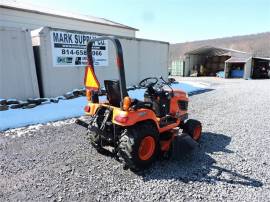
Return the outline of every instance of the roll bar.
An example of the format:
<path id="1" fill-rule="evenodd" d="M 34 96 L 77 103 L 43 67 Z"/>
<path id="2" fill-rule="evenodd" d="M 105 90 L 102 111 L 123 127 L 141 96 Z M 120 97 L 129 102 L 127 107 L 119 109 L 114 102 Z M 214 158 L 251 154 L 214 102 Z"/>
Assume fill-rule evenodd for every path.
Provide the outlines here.
<path id="1" fill-rule="evenodd" d="M 118 70 L 119 79 L 120 83 L 120 89 L 121 99 L 123 102 L 124 97 L 128 96 L 127 90 L 126 87 L 125 72 L 124 67 L 123 54 L 122 47 L 120 42 L 118 38 L 105 36 L 103 37 L 97 38 L 89 40 L 87 44 L 87 55 L 88 65 L 89 65 L 94 68 L 92 53 L 92 47 L 94 42 L 104 40 L 108 40 L 112 42 L 116 50 L 116 63 Z"/>

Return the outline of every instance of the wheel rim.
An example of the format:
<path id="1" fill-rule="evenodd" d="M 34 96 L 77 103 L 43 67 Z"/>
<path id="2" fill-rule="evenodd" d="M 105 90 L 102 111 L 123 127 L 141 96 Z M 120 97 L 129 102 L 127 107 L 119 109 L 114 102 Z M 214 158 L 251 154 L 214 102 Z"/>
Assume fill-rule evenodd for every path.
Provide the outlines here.
<path id="1" fill-rule="evenodd" d="M 151 158 L 154 153 L 155 149 L 155 142 L 154 138 L 150 136 L 147 136 L 143 138 L 140 144 L 138 154 L 139 152 L 139 158 L 142 160 L 147 160 Z"/>
<path id="2" fill-rule="evenodd" d="M 197 126 L 194 130 L 193 137 L 194 140 L 198 140 L 200 138 L 201 134 L 201 126 Z"/>

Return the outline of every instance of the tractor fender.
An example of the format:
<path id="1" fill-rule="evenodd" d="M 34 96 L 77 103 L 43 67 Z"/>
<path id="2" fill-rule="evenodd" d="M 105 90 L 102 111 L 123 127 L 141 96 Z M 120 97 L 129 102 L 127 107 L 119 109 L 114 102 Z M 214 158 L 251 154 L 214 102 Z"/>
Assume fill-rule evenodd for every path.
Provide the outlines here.
<path id="1" fill-rule="evenodd" d="M 136 124 L 140 122 L 146 121 L 150 121 L 154 123 L 158 130 L 158 127 L 157 118 L 155 114 L 152 110 L 144 108 L 132 111 L 124 111 L 119 108 L 115 108 L 113 111 L 113 123 L 122 126 L 131 126 Z"/>

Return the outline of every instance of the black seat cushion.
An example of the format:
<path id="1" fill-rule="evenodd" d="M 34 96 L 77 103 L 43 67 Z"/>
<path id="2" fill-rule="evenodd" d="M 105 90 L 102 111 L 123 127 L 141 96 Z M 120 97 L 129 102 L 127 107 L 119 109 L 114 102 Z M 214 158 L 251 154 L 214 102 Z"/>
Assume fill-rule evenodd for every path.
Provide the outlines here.
<path id="1" fill-rule="evenodd" d="M 104 80 L 104 84 L 106 91 L 107 98 L 109 102 L 111 105 L 116 107 L 120 107 L 121 98 L 120 87 L 119 80 Z"/>
<path id="2" fill-rule="evenodd" d="M 116 107 L 120 107 L 121 100 L 120 85 L 119 80 L 104 80 L 104 84 L 106 91 L 107 98 L 110 104 L 111 105 Z M 135 99 L 134 99 L 132 103 L 132 108 L 135 109 L 144 108 L 151 109 L 151 111 L 153 106 L 152 102 L 145 102 Z"/>

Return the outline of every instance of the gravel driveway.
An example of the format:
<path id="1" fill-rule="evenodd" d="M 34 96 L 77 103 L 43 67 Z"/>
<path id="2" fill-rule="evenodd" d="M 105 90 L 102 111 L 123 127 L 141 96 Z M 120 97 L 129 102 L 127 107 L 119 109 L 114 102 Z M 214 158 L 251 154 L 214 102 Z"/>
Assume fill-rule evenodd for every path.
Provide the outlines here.
<path id="1" fill-rule="evenodd" d="M 15 201 L 19 200 L 44 201 L 73 201 L 77 200 L 90 201 L 136 201 L 143 200 L 182 201 L 193 201 L 198 200 L 209 201 L 270 201 L 270 80 L 255 80 L 204 78 L 185 78 L 185 80 L 193 80 L 208 83 L 214 90 L 190 97 L 190 117 L 196 118 L 202 122 L 204 132 L 199 146 L 192 149 L 188 148 L 175 160 L 168 161 L 164 160 L 156 163 L 149 169 L 143 172 L 135 174 L 129 170 L 123 170 L 121 164 L 110 157 L 98 154 L 89 144 L 84 135 L 84 129 L 73 123 L 74 119 L 42 125 L 32 126 L 27 128 L 12 130 L 0 133 L 0 201 Z"/>

